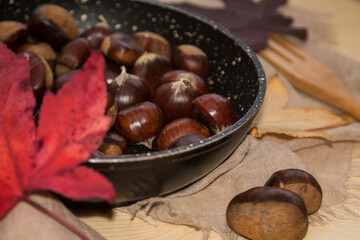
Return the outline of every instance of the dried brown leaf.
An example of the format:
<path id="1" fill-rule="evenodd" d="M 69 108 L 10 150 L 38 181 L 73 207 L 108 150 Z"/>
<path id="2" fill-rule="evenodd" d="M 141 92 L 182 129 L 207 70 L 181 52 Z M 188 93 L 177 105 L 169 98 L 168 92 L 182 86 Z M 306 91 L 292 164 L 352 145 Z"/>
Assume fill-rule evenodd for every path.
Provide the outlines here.
<path id="1" fill-rule="evenodd" d="M 267 88 L 265 97 L 263 105 L 261 109 L 262 112 L 271 112 L 283 109 L 287 106 L 289 98 L 287 89 L 285 85 L 283 84 L 278 75 L 276 75 L 269 79 L 269 80 L 267 84 Z"/>
<path id="2" fill-rule="evenodd" d="M 251 130 L 251 136 L 260 137 L 267 133 L 285 134 L 291 136 L 300 138 L 313 137 L 319 137 L 331 140 L 329 136 L 324 132 L 318 130 L 322 130 L 348 124 L 356 121 L 348 115 L 337 112 L 333 110 L 322 108 L 315 109 L 309 108 L 302 108 L 298 107 L 296 108 L 292 108 L 280 110 L 272 112 L 265 112 L 256 122 L 256 130 Z"/>

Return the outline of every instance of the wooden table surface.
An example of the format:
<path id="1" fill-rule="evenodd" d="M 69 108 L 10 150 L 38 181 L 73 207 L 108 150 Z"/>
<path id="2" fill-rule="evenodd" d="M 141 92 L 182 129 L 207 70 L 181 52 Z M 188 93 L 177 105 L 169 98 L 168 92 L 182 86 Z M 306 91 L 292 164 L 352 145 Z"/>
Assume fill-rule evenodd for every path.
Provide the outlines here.
<path id="1" fill-rule="evenodd" d="M 106 238 L 110 240 L 170 240 L 193 240 L 202 239 L 202 232 L 186 226 L 182 226 L 158 222 L 158 226 L 153 226 L 137 218 L 133 219 L 127 214 L 114 211 L 111 213 L 95 212 L 77 212 L 75 213 L 79 218 Z M 331 47 L 344 54 L 360 62 L 360 0 L 289 0 L 289 3 L 295 6 L 306 8 L 329 13 L 329 21 L 333 24 L 332 28 L 335 39 L 335 43 L 331 43 Z M 360 218 L 354 217 L 346 220 L 336 219 L 327 225 L 321 226 L 309 226 L 308 232 L 305 239 L 310 240 L 326 239 L 327 240 L 349 240 L 360 239 Z M 353 151 L 352 162 L 354 166 L 360 164 L 360 143 Z M 347 199 L 350 201 L 354 201 L 358 203 L 359 207 L 347 206 L 360 215 L 360 199 Z M 213 231 L 210 236 L 210 240 L 221 240 L 220 236 Z M 352 179 L 360 183 L 360 177 Z M 360 190 L 350 190 L 354 192 Z"/>

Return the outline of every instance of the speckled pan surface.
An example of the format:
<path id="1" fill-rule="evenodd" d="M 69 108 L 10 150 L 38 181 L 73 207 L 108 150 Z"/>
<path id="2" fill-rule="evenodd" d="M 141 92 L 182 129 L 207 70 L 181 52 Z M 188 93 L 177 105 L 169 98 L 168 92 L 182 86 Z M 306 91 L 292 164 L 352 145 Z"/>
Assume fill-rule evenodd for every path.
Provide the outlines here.
<path id="1" fill-rule="evenodd" d="M 221 133 L 213 136 L 201 143 L 166 151 L 156 152 L 147 152 L 141 147 L 134 147 L 129 150 L 133 153 L 122 157 L 100 159 L 96 158 L 89 159 L 88 165 L 98 170 L 107 176 L 112 182 L 117 192 L 115 204 L 119 205 L 153 196 L 164 195 L 180 189 L 203 177 L 224 161 L 242 141 L 261 105 L 265 94 L 266 82 L 262 67 L 252 50 L 242 42 L 222 27 L 209 20 L 178 8 L 165 4 L 152 1 L 136 1 L 108 0 L 90 1 L 86 0 L 54 1 L 0 0 L 0 20 L 15 20 L 25 22 L 31 12 L 37 5 L 50 2 L 62 6 L 70 11 L 78 22 L 80 33 L 90 25 L 97 23 L 101 14 L 115 30 L 131 34 L 135 32 L 144 30 L 156 32 L 165 37 L 174 46 L 186 43 L 197 45 L 207 54 L 210 62 L 211 74 L 209 81 L 211 91 L 224 95 L 235 105 L 239 121 Z"/>

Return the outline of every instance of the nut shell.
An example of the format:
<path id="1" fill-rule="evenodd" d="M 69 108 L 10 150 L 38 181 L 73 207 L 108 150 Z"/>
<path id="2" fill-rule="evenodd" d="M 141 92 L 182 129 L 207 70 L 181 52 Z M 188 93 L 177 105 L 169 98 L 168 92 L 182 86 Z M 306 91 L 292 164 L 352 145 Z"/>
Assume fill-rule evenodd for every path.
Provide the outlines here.
<path id="1" fill-rule="evenodd" d="M 73 40 L 64 46 L 60 52 L 58 57 L 57 60 L 56 68 L 55 68 L 57 76 L 60 76 L 72 70 L 74 70 L 81 67 L 89 56 L 90 56 L 90 52 L 91 50 L 89 44 L 87 40 L 83 38 L 78 38 L 74 40 Z"/>
<path id="2" fill-rule="evenodd" d="M 164 57 L 169 62 L 171 62 L 171 55 L 172 49 L 170 44 L 165 38 L 160 35 L 159 34 L 147 31 L 141 31 L 143 32 L 138 32 L 134 34 L 133 33 L 133 37 L 145 51 L 155 53 Z"/>
<path id="3" fill-rule="evenodd" d="M 195 134 L 202 136 L 206 138 L 210 136 L 210 134 L 206 126 L 199 122 L 193 119 L 187 118 L 180 118 L 164 126 L 161 130 L 157 139 L 157 149 L 160 151 L 168 149 L 172 142 L 181 137 L 186 135 Z"/>
<path id="4" fill-rule="evenodd" d="M 83 32 L 83 33 L 79 36 L 84 38 L 89 42 L 90 48 L 97 50 L 99 50 L 101 49 L 101 45 L 103 41 L 105 38 L 106 37 L 114 33 L 114 31 L 110 28 L 106 22 L 101 22 L 92 26 Z"/>
<path id="5" fill-rule="evenodd" d="M 189 80 L 184 78 L 177 81 L 164 84 L 157 88 L 154 93 L 152 98 L 152 102 L 156 103 L 161 109 L 163 113 L 165 123 L 169 123 L 179 118 L 187 117 L 188 118 L 192 118 L 192 103 L 195 98 L 199 95 L 193 88 L 192 84 Z"/>
<path id="6" fill-rule="evenodd" d="M 115 102 L 119 111 L 127 107 L 135 105 L 141 102 L 144 102 L 150 100 L 150 92 L 146 85 L 142 82 L 138 76 L 132 74 L 126 73 L 125 67 L 122 67 L 122 72 L 109 86 L 109 91 L 113 94 Z"/>
<path id="7" fill-rule="evenodd" d="M 201 95 L 209 93 L 209 88 L 207 82 L 205 81 L 199 76 L 191 72 L 183 70 L 174 70 L 168 72 L 164 74 L 163 75 L 158 82 L 158 86 L 168 83 L 173 82 L 180 81 L 178 80 L 186 79 L 190 81 L 193 89 L 197 92 L 198 92 L 198 95 Z"/>
<path id="8" fill-rule="evenodd" d="M 206 54 L 199 48 L 193 45 L 188 44 L 184 44 L 177 47 L 176 48 L 173 55 L 173 64 L 176 69 L 180 69 L 188 71 L 193 72 L 198 75 L 204 79 L 207 79 L 209 75 L 209 68 L 210 70 L 208 59 Z"/>
<path id="9" fill-rule="evenodd" d="M 28 31 L 26 25 L 22 23 L 15 21 L 1 21 L 0 24 L 0 42 L 3 42 L 9 48 L 13 50 L 15 50 L 22 44 L 26 42 L 26 39 L 28 35 Z"/>
<path id="10" fill-rule="evenodd" d="M 308 214 L 312 214 L 316 212 L 320 208 L 322 200 L 322 190 L 320 185 L 316 179 L 309 173 L 305 171 L 298 169 L 285 169 L 276 172 L 271 176 L 265 185 L 266 186 L 283 188 L 294 192 L 301 196 L 304 200 L 307 210 Z"/>
<path id="11" fill-rule="evenodd" d="M 206 138 L 197 134 L 188 134 L 190 135 L 185 135 L 176 139 L 169 145 L 169 149 L 186 146 L 191 144 L 198 143 L 205 140 Z"/>
<path id="12" fill-rule="evenodd" d="M 295 240 L 303 239 L 306 235 L 308 224 L 308 218 L 304 201 L 299 195 L 288 190 L 279 188 L 267 187 L 255 187 L 234 197 L 229 204 L 226 213 L 227 222 L 230 228 L 239 234 L 250 239 L 257 239 L 278 240 L 280 239 Z"/>
<path id="13" fill-rule="evenodd" d="M 201 95 L 194 100 L 192 104 L 193 106 L 193 114 L 194 118 L 205 124 L 214 134 L 216 134 L 224 130 L 229 127 L 236 122 L 236 112 L 234 107 L 231 102 L 224 97 L 218 94 L 212 93 L 209 94 Z"/>
<path id="14" fill-rule="evenodd" d="M 32 87 L 35 96 L 38 102 L 40 102 L 46 90 L 51 88 L 53 83 L 53 74 L 50 68 L 45 60 L 41 57 L 35 53 L 31 52 L 23 52 L 18 54 L 18 56 L 25 56 L 29 59 L 30 71 L 30 84 Z"/>
<path id="15" fill-rule="evenodd" d="M 119 134 L 115 132 L 108 132 L 104 139 L 103 143 L 98 149 L 103 155 L 108 156 L 119 156 L 127 153 L 126 139 L 122 136 Z"/>
<path id="16" fill-rule="evenodd" d="M 106 37 L 105 37 L 101 45 L 101 49 L 104 54 L 110 59 L 117 63 L 122 64 L 128 66 L 133 66 L 135 62 L 141 55 L 144 51 L 138 43 L 130 36 L 124 33 L 114 33 Z"/>
<path id="17" fill-rule="evenodd" d="M 126 108 L 119 112 L 115 125 L 116 131 L 125 137 L 128 143 L 133 144 L 140 144 L 145 146 L 150 149 L 152 148 L 152 144 L 156 136 L 157 136 L 163 125 L 163 119 L 161 109 L 155 104 L 151 102 L 145 102 Z"/>
<path id="18" fill-rule="evenodd" d="M 37 7 L 30 15 L 28 23 L 28 27 L 31 33 L 35 36 L 51 44 L 55 49 L 55 50 L 59 50 L 66 44 L 77 37 L 78 31 L 76 22 L 69 12 L 64 8 L 54 4 L 42 4 Z"/>
<path id="19" fill-rule="evenodd" d="M 57 58 L 57 54 L 51 46 L 51 45 L 45 42 L 41 42 L 39 43 L 29 43 L 21 45 L 16 51 L 18 53 L 26 51 L 29 51 L 33 52 L 37 54 L 46 60 L 52 70 L 54 68 L 56 59 Z"/>
<path id="20" fill-rule="evenodd" d="M 170 63 L 163 57 L 155 53 L 146 52 L 140 56 L 135 63 L 135 64 L 131 72 L 135 75 L 137 75 L 146 85 L 149 89 L 151 93 L 152 94 L 158 82 L 162 75 L 171 70 L 172 70 L 172 67 Z"/>

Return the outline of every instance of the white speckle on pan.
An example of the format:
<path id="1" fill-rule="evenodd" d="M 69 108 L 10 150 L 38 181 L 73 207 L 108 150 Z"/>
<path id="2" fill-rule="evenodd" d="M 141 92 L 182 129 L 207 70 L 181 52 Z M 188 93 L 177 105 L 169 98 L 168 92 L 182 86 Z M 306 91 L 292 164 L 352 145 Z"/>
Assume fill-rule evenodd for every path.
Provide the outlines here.
<path id="1" fill-rule="evenodd" d="M 9 0 L 9 5 L 12 5 L 16 2 L 14 0 Z"/>
<path id="2" fill-rule="evenodd" d="M 135 32 L 138 30 L 138 27 L 135 25 L 132 26 L 132 31 Z"/>
<path id="3" fill-rule="evenodd" d="M 152 19 L 151 17 L 151 22 L 156 22 L 157 20 L 154 16 Z"/>
<path id="4" fill-rule="evenodd" d="M 232 61 L 232 65 L 235 66 L 236 65 L 236 61 Z"/>
<path id="5" fill-rule="evenodd" d="M 16 9 L 15 13 L 16 11 L 16 14 L 21 14 L 22 10 L 20 9 Z"/>
<path id="6" fill-rule="evenodd" d="M 75 12 L 72 8 L 71 10 L 68 11 L 70 15 L 72 15 L 73 16 Z"/>
<path id="7" fill-rule="evenodd" d="M 81 2 L 80 0 L 81 4 L 87 3 L 89 0 L 81 0 Z"/>
<path id="8" fill-rule="evenodd" d="M 80 18 L 81 20 L 81 22 L 85 22 L 87 20 L 88 16 L 87 14 L 82 14 Z"/>
<path id="9" fill-rule="evenodd" d="M 117 24 L 113 27 L 117 30 L 121 29 L 122 25 L 119 23 L 120 24 Z"/>
<path id="10" fill-rule="evenodd" d="M 173 24 L 174 24 L 176 23 L 176 19 L 171 19 L 171 21 L 169 21 Z"/>
<path id="11" fill-rule="evenodd" d="M 149 152 L 145 154 L 148 156 L 151 156 L 151 153 Z"/>
<path id="12" fill-rule="evenodd" d="M 174 25 L 170 25 L 169 28 L 170 29 L 174 29 L 176 27 Z"/>
<path id="13" fill-rule="evenodd" d="M 101 5 L 101 1 L 96 1 L 96 5 L 99 6 Z"/>
<path id="14" fill-rule="evenodd" d="M 221 71 L 220 74 L 223 75 L 226 73 L 223 71 Z"/>
<path id="15" fill-rule="evenodd" d="M 241 57 L 238 57 L 237 60 L 239 62 L 241 62 Z"/>
<path id="16" fill-rule="evenodd" d="M 115 6 L 116 8 L 120 8 L 121 6 L 121 4 L 120 3 L 116 3 Z"/>

